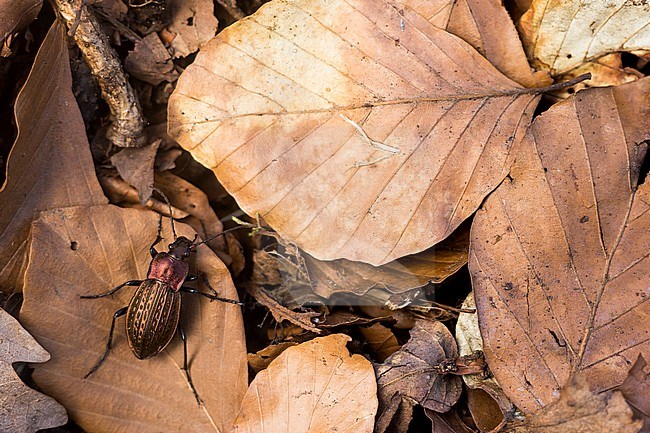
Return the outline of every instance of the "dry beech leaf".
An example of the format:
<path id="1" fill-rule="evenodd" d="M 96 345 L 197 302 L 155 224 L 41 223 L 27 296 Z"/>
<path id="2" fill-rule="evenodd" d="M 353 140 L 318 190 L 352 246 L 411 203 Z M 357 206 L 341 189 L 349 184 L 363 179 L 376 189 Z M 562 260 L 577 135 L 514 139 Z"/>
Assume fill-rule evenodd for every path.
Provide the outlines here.
<path id="1" fill-rule="evenodd" d="M 135 47 L 126 57 L 124 65 L 126 70 L 133 76 L 141 80 L 154 85 L 158 85 L 163 81 L 173 82 L 178 78 L 178 74 L 175 70 L 169 52 L 160 39 L 157 33 L 152 32 L 141 40 L 135 43 Z"/>
<path id="2" fill-rule="evenodd" d="M 217 30 L 218 22 L 214 14 L 214 5 L 212 0 L 170 0 L 167 5 L 167 9 L 171 15 L 171 23 L 167 29 L 173 35 L 173 39 L 170 44 L 171 50 L 175 58 L 187 56 L 195 52 L 211 39 L 213 38 Z"/>
<path id="3" fill-rule="evenodd" d="M 446 327 L 440 322 L 417 320 L 415 326 L 410 332 L 410 340 L 398 351 L 388 357 L 384 363 L 376 367 L 376 371 L 380 404 L 380 413 L 388 407 L 395 395 L 399 395 L 404 399 L 410 399 L 417 402 L 425 408 L 441 412 L 447 412 L 456 402 L 462 393 L 462 382 L 459 376 L 437 374 L 436 369 L 442 362 L 455 359 L 458 355 L 456 343 L 452 335 Z"/>
<path id="4" fill-rule="evenodd" d="M 593 433 L 637 433 L 643 424 L 641 420 L 633 420 L 632 411 L 619 391 L 611 393 L 594 394 L 589 390 L 589 386 L 582 375 L 577 375 L 560 394 L 559 399 L 535 414 L 527 417 L 523 422 L 512 425 L 503 430 L 503 433 Z"/>
<path id="5" fill-rule="evenodd" d="M 103 365 L 88 380 L 82 378 L 103 354 L 113 313 L 128 304 L 135 288 L 124 288 L 113 296 L 99 299 L 79 299 L 79 295 L 101 293 L 128 280 L 144 278 L 151 258 L 148 249 L 156 237 L 158 217 L 154 212 L 107 206 L 75 207 L 44 212 L 33 225 L 30 259 L 25 278 L 24 301 L 20 315 L 22 323 L 52 355 L 51 362 L 35 368 L 34 379 L 39 387 L 65 405 L 74 421 L 88 432 L 115 431 L 162 432 L 173 431 L 194 432 L 227 432 L 238 410 L 247 386 L 247 363 L 241 311 L 236 305 L 209 301 L 198 295 L 183 295 L 181 322 L 188 335 L 188 354 L 193 381 L 205 405 L 198 405 L 180 368 L 183 364 L 183 344 L 176 336 L 164 352 L 147 360 L 137 360 L 126 342 L 123 317 L 117 321 L 113 349 Z M 195 271 L 204 274 L 222 297 L 235 299 L 237 294 L 226 268 L 207 247 L 201 246 L 192 260 Z M 193 239 L 193 233 L 186 225 L 176 224 L 177 233 Z M 164 221 L 164 245 L 172 239 L 168 221 Z"/>
<path id="6" fill-rule="evenodd" d="M 399 259 L 378 267 L 363 263 L 343 259 L 331 261 L 322 261 L 315 259 L 307 254 L 303 254 L 306 267 L 310 277 L 314 292 L 323 297 L 328 298 L 334 294 L 351 293 L 358 295 L 364 295 L 371 289 L 375 287 L 386 290 L 394 294 L 401 293 L 433 283 L 439 283 L 462 268 L 467 262 L 469 243 L 469 226 L 460 229 L 441 243 L 423 252 L 405 257 Z"/>
<path id="7" fill-rule="evenodd" d="M 235 432 L 268 433 L 278 432 L 305 433 L 351 432 L 372 433 L 377 404 L 376 385 L 372 364 L 360 355 L 350 355 L 345 345 L 351 338 L 342 334 L 335 334 L 318 338 L 287 349 L 270 364 L 268 368 L 257 375 L 251 384 L 242 403 L 241 411 L 235 421 Z"/>
<path id="8" fill-rule="evenodd" d="M 630 370 L 628 376 L 618 389 L 623 395 L 626 401 L 630 406 L 636 417 L 643 420 L 644 424 L 640 432 L 645 433 L 650 432 L 650 374 L 645 371 L 647 363 L 643 357 L 640 355 Z"/>
<path id="9" fill-rule="evenodd" d="M 50 356 L 18 322 L 6 312 L 0 308 L 0 433 L 32 433 L 38 430 L 60 426 L 67 422 L 67 416 L 65 408 L 52 399 L 26 386 L 17 375 L 12 364 L 18 362 L 42 363 L 49 360 Z"/>
<path id="10" fill-rule="evenodd" d="M 0 225 L 0 288 L 5 293 L 19 291 L 22 286 L 22 274 L 25 265 L 27 240 L 30 224 L 38 215 L 39 211 L 57 207 L 108 203 L 96 178 L 82 117 L 71 89 L 72 85 L 65 28 L 56 20 L 38 51 L 32 70 L 15 103 L 15 113 L 18 130 L 18 135 L 7 161 L 7 178 L 0 191 Z"/>
<path id="11" fill-rule="evenodd" d="M 473 221 L 469 266 L 472 277 L 486 359 L 498 382 L 516 406 L 530 414 L 557 399 L 557 393 L 577 371 L 583 371 L 591 389 L 606 390 L 621 384 L 639 353 L 650 356 L 649 327 L 640 325 L 650 313 L 650 271 L 648 249 L 650 242 L 650 181 L 637 186 L 640 164 L 647 150 L 643 141 L 650 138 L 647 121 L 650 115 L 650 78 L 617 87 L 590 89 L 555 105 L 534 122 L 522 147 L 522 151 L 507 180 L 486 200 Z"/>
<path id="12" fill-rule="evenodd" d="M 650 47 L 650 4 L 644 1 L 615 0 L 604 2 L 600 0 L 570 0 L 564 1 L 534 0 L 529 10 L 521 18 L 519 25 L 522 41 L 532 65 L 539 69 L 549 70 L 552 75 L 561 75 L 587 62 L 613 52 L 648 51 Z"/>
<path id="13" fill-rule="evenodd" d="M 31 23 L 37 17 L 42 5 L 42 0 L 0 0 L 0 52 L 8 37 L 9 38 L 16 32 L 20 31 Z"/>
<path id="14" fill-rule="evenodd" d="M 262 216 L 279 234 L 319 260 L 348 259 L 378 265 L 427 249 L 446 237 L 479 206 L 483 199 L 507 174 L 513 153 L 511 149 L 523 135 L 538 98 L 499 72 L 467 43 L 426 21 L 422 11 L 405 7 L 399 2 L 366 0 L 336 1 L 279 0 L 266 4 L 254 14 L 226 29 L 210 42 L 182 75 L 169 103 L 169 133 L 200 162 L 210 168 L 247 214 Z"/>
<path id="15" fill-rule="evenodd" d="M 541 77 L 537 78 L 533 74 L 527 60 L 517 32 L 508 13 L 500 0 L 401 0 L 405 7 L 417 10 L 432 24 L 449 32 L 459 37 L 471 45 L 492 63 L 497 69 L 510 78 L 527 87 L 536 87 L 543 84 L 551 84 Z"/>

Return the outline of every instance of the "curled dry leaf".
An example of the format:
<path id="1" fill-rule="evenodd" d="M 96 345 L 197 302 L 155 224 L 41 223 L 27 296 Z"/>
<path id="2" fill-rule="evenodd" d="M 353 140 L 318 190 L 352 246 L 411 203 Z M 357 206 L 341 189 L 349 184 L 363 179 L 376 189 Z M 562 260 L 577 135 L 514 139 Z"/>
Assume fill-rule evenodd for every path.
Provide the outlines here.
<path id="1" fill-rule="evenodd" d="M 167 5 L 167 9 L 171 15 L 171 23 L 167 29 L 171 34 L 172 39 L 170 43 L 170 47 L 175 58 L 181 57 L 185 57 L 195 52 L 200 48 L 214 36 L 217 30 L 218 22 L 214 14 L 214 5 L 212 0 L 170 0 Z"/>
<path id="2" fill-rule="evenodd" d="M 0 289 L 5 293 L 20 291 L 22 284 L 22 273 L 26 264 L 26 247 L 30 224 L 40 211 L 64 206 L 102 204 L 107 202 L 97 181 L 82 118 L 71 90 L 71 78 L 65 29 L 59 22 L 55 21 L 38 51 L 32 70 L 15 103 L 15 112 L 18 135 L 7 161 L 7 178 L 0 191 L 0 253 Z"/>
<path id="3" fill-rule="evenodd" d="M 645 433 L 650 432 L 650 373 L 645 371 L 647 368 L 647 361 L 640 355 L 630 370 L 628 376 L 618 389 L 622 394 L 634 413 L 637 419 L 642 419 L 644 424 L 640 432 Z"/>
<path id="4" fill-rule="evenodd" d="M 445 361 L 454 360 L 458 355 L 456 344 L 453 337 L 449 331 L 442 323 L 422 320 L 417 320 L 415 326 L 410 332 L 411 338 L 401 349 L 388 357 L 384 363 L 376 367 L 376 371 L 380 404 L 380 414 L 389 406 L 395 395 L 399 395 L 404 399 L 414 400 L 425 408 L 441 412 L 447 412 L 456 402 L 462 393 L 462 383 L 460 377 L 441 374 Z"/>
<path id="5" fill-rule="evenodd" d="M 555 400 L 558 392 L 576 371 L 583 371 L 591 389 L 606 390 L 621 384 L 638 355 L 650 356 L 650 343 L 647 326 L 639 326 L 650 313 L 650 258 L 647 253 L 650 242 L 650 181 L 638 186 L 639 168 L 646 151 L 643 141 L 650 138 L 647 121 L 650 115 L 650 79 L 646 78 L 620 87 L 589 89 L 554 106 L 535 121 L 510 176 L 486 201 L 473 222 L 469 267 L 472 277 L 486 359 L 497 380 L 511 400 L 525 412 L 532 413 Z"/>
<path id="6" fill-rule="evenodd" d="M 644 1 L 613 0 L 605 2 L 598 0 L 570 0 L 566 1 L 534 0 L 529 10 L 520 18 L 519 27 L 525 49 L 533 66 L 539 69 L 549 70 L 552 75 L 560 75 L 568 72 L 584 63 L 614 52 L 642 51 L 647 53 L 650 49 L 650 5 Z"/>
<path id="7" fill-rule="evenodd" d="M 331 261 L 320 261 L 306 254 L 303 254 L 314 292 L 323 297 L 328 298 L 334 294 L 351 293 L 358 295 L 363 295 L 375 287 L 386 290 L 394 294 L 401 293 L 433 283 L 439 283 L 456 272 L 467 263 L 467 259 L 469 243 L 469 227 L 462 227 L 441 243 L 423 252 L 405 257 L 399 259 L 378 267 L 363 263 L 343 259 Z"/>
<path id="8" fill-rule="evenodd" d="M 350 355 L 345 345 L 351 338 L 342 334 L 335 334 L 319 338 L 287 349 L 253 380 L 243 400 L 241 410 L 235 421 L 235 432 L 266 433 L 282 432 L 301 433 L 315 433 L 341 431 L 372 433 L 377 408 L 376 385 L 372 364 L 360 355 Z"/>
<path id="9" fill-rule="evenodd" d="M 210 42 L 182 75 L 169 103 L 169 133 L 201 163 L 212 168 L 220 181 L 249 215 L 260 215 L 281 235 L 321 261 L 344 258 L 378 265 L 427 249 L 446 237 L 479 206 L 483 199 L 507 174 L 515 146 L 522 136 L 538 98 L 505 76 L 463 40 L 430 24 L 418 7 L 404 8 L 400 2 L 367 0 L 334 1 L 280 0 L 266 4 L 253 15 L 229 27 Z"/>
<path id="10" fill-rule="evenodd" d="M 110 206 L 95 206 L 60 209 L 42 213 L 33 226 L 30 250 L 30 259 L 25 278 L 24 301 L 20 315 L 22 323 L 52 355 L 51 361 L 36 368 L 33 377 L 38 386 L 64 404 L 73 420 L 87 431 L 131 431 L 146 432 L 177 431 L 190 432 L 227 431 L 238 410 L 247 386 L 246 352 L 241 311 L 236 305 L 209 301 L 200 296 L 183 294 L 181 322 L 188 335 L 188 354 L 193 381 L 205 405 L 198 406 L 182 371 L 183 347 L 180 338 L 174 338 L 168 348 L 157 356 L 146 360 L 136 359 L 126 342 L 123 318 L 117 321 L 112 351 L 102 366 L 88 379 L 82 378 L 103 354 L 113 313 L 128 304 L 134 288 L 125 288 L 110 297 L 95 299 L 79 299 L 79 295 L 102 293 L 128 280 L 144 278 L 151 258 L 148 251 L 157 233 L 158 216 L 154 212 Z M 206 246 L 200 246 L 196 254 L 194 272 L 203 273 L 222 297 L 236 299 L 237 294 L 226 268 Z M 176 224 L 177 233 L 193 239 L 193 232 L 184 224 Z M 170 242 L 169 224 L 165 220 L 163 236 Z"/>
<path id="11" fill-rule="evenodd" d="M 622 433 L 637 433 L 643 424 L 641 420 L 633 420 L 632 411 L 619 391 L 612 393 L 594 394 L 589 390 L 589 386 L 583 376 L 579 374 L 562 391 L 558 400 L 550 404 L 537 413 L 528 417 L 522 422 L 511 425 L 504 429 L 502 433 L 609 433 L 613 432 Z"/>
<path id="12" fill-rule="evenodd" d="M 2 51 L 2 46 L 9 43 L 13 34 L 20 31 L 31 23 L 37 17 L 42 5 L 42 0 L 0 0 L 0 51 Z"/>
<path id="13" fill-rule="evenodd" d="M 141 40 L 135 43 L 135 47 L 126 57 L 124 65 L 126 70 L 135 77 L 150 84 L 157 85 L 163 81 L 174 82 L 178 77 L 178 73 L 176 72 L 169 52 L 160 39 L 157 33 L 152 32 Z"/>
<path id="14" fill-rule="evenodd" d="M 20 379 L 13 368 L 12 364 L 18 362 L 42 363 L 49 360 L 50 356 L 18 322 L 6 312 L 0 308 L 0 433 L 33 433 L 37 430 L 60 426 L 67 422 L 67 416 L 65 408 L 52 399 L 26 386 Z"/>

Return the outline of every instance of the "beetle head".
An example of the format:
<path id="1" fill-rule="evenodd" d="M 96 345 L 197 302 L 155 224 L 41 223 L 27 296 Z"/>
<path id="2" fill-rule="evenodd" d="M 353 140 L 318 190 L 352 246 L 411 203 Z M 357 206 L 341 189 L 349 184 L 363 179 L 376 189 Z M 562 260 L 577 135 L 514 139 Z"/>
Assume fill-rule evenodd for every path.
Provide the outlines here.
<path id="1" fill-rule="evenodd" d="M 169 250 L 169 254 L 175 258 L 181 260 L 188 258 L 190 256 L 191 248 L 193 243 L 194 242 L 183 236 L 179 236 L 175 241 L 168 246 Z"/>

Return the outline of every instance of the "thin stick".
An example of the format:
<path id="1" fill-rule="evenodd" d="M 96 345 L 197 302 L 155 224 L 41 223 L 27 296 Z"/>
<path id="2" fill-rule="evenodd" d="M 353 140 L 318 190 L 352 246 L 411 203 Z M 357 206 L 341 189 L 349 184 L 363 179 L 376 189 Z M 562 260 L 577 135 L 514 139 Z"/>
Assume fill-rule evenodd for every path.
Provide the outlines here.
<path id="1" fill-rule="evenodd" d="M 115 145 L 121 147 L 143 147 L 147 142 L 144 132 L 144 119 L 138 98 L 128 81 L 121 65 L 121 61 L 110 44 L 108 38 L 101 30 L 101 25 L 83 0 L 53 0 L 54 5 L 65 22 L 91 71 L 99 83 L 103 97 L 110 109 L 112 124 L 107 133 L 107 138 Z"/>

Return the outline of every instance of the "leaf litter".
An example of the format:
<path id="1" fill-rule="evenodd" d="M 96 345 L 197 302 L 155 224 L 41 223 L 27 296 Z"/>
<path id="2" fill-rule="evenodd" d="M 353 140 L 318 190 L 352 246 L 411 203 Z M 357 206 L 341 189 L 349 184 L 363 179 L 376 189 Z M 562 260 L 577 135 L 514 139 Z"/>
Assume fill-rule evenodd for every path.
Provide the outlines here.
<path id="1" fill-rule="evenodd" d="M 569 55 L 583 63 L 562 73 L 525 59 L 524 48 L 531 54 L 524 23 L 544 2 L 532 2 L 386 0 L 381 8 L 369 0 L 337 1 L 324 7 L 320 2 L 277 0 L 242 20 L 262 2 L 249 0 L 207 2 L 178 0 L 167 13 L 156 4 L 113 1 L 85 7 L 80 17 L 96 14 L 123 62 L 133 73 L 131 78 L 149 123 L 165 129 L 167 105 L 177 73 L 187 68 L 169 105 L 171 131 L 195 157 L 214 169 L 223 187 L 165 135 L 149 127 L 143 135 L 148 143 L 162 138 L 160 149 L 145 149 L 144 163 L 116 170 L 110 159 L 116 149 L 92 145 L 101 184 L 113 203 L 140 208 L 124 211 L 103 206 L 73 207 L 59 196 L 52 196 L 45 213 L 32 215 L 29 263 L 14 264 L 7 286 L 19 293 L 27 266 L 24 322 L 54 357 L 32 376 L 41 389 L 57 398 L 86 430 L 145 431 L 135 418 L 157 431 L 176 425 L 188 431 L 230 431 L 238 411 L 237 428 L 269 431 L 297 423 L 286 414 L 321 411 L 308 397 L 309 379 L 323 381 L 316 369 L 280 367 L 290 359 L 353 359 L 363 371 L 370 365 L 360 354 L 390 371 L 408 371 L 416 380 L 379 384 L 380 412 L 374 420 L 371 398 L 356 398 L 329 406 L 332 422 L 354 427 L 343 417 L 364 413 L 363 428 L 395 432 L 546 431 L 598 428 L 637 432 L 647 417 L 647 374 L 644 370 L 644 325 L 616 325 L 616 344 L 641 343 L 587 368 L 565 356 L 572 334 L 551 326 L 530 336 L 553 364 L 556 384 L 547 390 L 544 363 L 531 357 L 522 338 L 494 340 L 495 330 L 511 337 L 519 325 L 489 314 L 496 297 L 482 293 L 485 282 L 501 288 L 506 303 L 514 303 L 521 288 L 502 275 L 540 271 L 514 262 L 518 249 L 502 247 L 510 238 L 501 234 L 481 243 L 485 211 L 493 211 L 495 202 L 514 207 L 545 239 L 518 242 L 536 258 L 546 251 L 578 270 L 587 268 L 592 223 L 598 221 L 603 246 L 625 207 L 618 205 L 626 173 L 636 206 L 648 202 L 643 184 L 643 140 L 647 138 L 647 86 L 620 86 L 644 76 L 644 47 L 622 55 L 620 45 L 583 60 L 579 48 L 588 38 L 577 38 L 570 31 L 585 25 L 585 13 L 575 13 L 566 38 Z M 219 234 L 235 215 L 251 227 L 274 227 L 273 238 L 236 232 L 212 239 L 210 246 L 229 267 L 240 289 L 250 291 L 244 314 L 224 323 L 218 316 L 224 306 L 188 299 L 190 366 L 200 391 L 212 402 L 201 408 L 185 406 L 188 387 L 178 367 L 182 358 L 177 342 L 153 364 L 154 381 L 127 380 L 141 369 L 118 335 L 113 360 L 84 382 L 81 360 L 90 365 L 102 350 L 112 312 L 129 299 L 129 293 L 84 304 L 73 297 L 92 286 L 103 292 L 119 276 L 142 274 L 149 260 L 146 249 L 155 234 L 155 215 L 142 210 L 143 204 L 169 216 L 169 207 L 160 194 L 147 199 L 153 184 L 171 200 L 174 213 L 203 237 Z M 564 98 L 581 87 L 616 84 L 610 96 L 583 92 L 568 100 L 577 107 L 578 123 L 564 104 L 555 105 L 528 127 L 541 92 L 563 86 L 542 87 L 590 71 L 595 80 L 562 90 Z M 111 259 L 100 284 L 69 258 L 84 256 L 90 244 L 103 246 Z M 544 163 L 536 179 L 569 192 L 551 204 L 558 218 L 543 214 L 549 208 L 544 194 L 530 187 L 535 157 Z M 580 199 L 587 212 L 580 212 L 580 228 L 560 246 L 553 246 L 556 219 L 571 227 L 566 215 Z M 212 283 L 236 297 L 227 272 L 215 256 L 203 248 L 196 266 L 213 266 Z M 467 278 L 467 228 L 472 225 L 471 258 L 494 261 L 507 260 L 487 278 L 470 263 L 473 282 Z M 604 292 L 593 320 L 627 307 L 625 295 L 615 289 Z M 88 158 L 68 170 L 48 187 L 77 189 L 79 172 L 93 173 Z M 552 310 L 543 309 L 542 318 L 558 319 L 563 311 L 554 307 L 570 296 L 542 277 Z M 424 358 L 457 346 L 449 329 L 456 328 L 460 353 L 418 367 L 413 352 Z M 426 399 L 451 382 L 465 388 L 462 398 L 441 402 Z M 581 139 L 596 158 L 590 158 L 591 178 L 572 152 Z M 646 238 L 634 229 L 619 249 L 632 257 Z M 126 58 L 129 49 L 146 38 L 157 55 Z M 594 327 L 582 341 L 588 355 L 606 332 Z M 98 113 L 85 119 L 94 144 L 111 125 L 93 125 Z M 276 397 L 287 400 L 285 411 L 256 414 L 256 406 L 269 407 Z M 340 369 L 341 385 L 322 389 L 326 398 L 349 384 L 350 366 Z M 533 30 L 538 41 L 561 35 L 565 30 L 541 26 Z M 130 395 L 144 395 L 153 410 L 145 412 L 127 401 Z M 246 378 L 245 344 L 254 379 L 243 407 Z M 83 411 L 90 406 L 115 414 L 109 423 Z M 555 14 L 572 14 L 573 1 L 545 8 Z M 60 120 L 76 110 L 73 101 L 48 116 Z M 628 164 L 613 147 L 623 129 Z M 479 314 L 468 304 L 458 308 L 472 285 Z M 83 131 L 60 135 L 83 138 L 75 154 L 83 156 L 87 145 Z M 530 382 L 514 390 L 507 369 Z M 92 327 L 66 334 L 81 316 Z M 579 308 L 571 325 L 587 332 Z M 2 54 L 24 50 L 14 37 Z M 643 226 L 644 211 L 635 209 L 629 217 Z M 630 275 L 643 281 L 643 258 Z M 239 20 L 208 43 L 217 30 L 218 16 L 222 27 Z M 92 95 L 87 87 L 74 93 L 82 100 Z M 515 27 L 506 11 L 525 18 Z M 66 370 L 62 360 L 70 355 L 77 361 Z M 266 309 L 274 313 L 277 321 L 261 319 Z M 176 105 L 182 93 L 193 97 L 184 105 Z M 93 251 L 88 263 L 107 261 Z M 553 100 L 545 97 L 538 111 L 545 111 Z M 548 260 L 549 268 L 560 269 L 561 260 Z M 589 183 L 594 184 L 593 204 L 589 207 Z M 102 221 L 107 227 L 89 227 L 88 221 Z M 402 356 L 414 363 L 390 364 Z M 340 425 L 328 424 L 318 431 L 332 431 Z M 435 380 L 420 380 L 425 369 Z M 29 370 L 19 369 L 20 377 L 29 379 Z M 513 201 L 507 187 L 521 194 Z M 529 314 L 542 312 L 537 302 Z M 204 46 L 195 62 L 192 53 Z M 420 330 L 435 327 L 431 335 Z"/>

